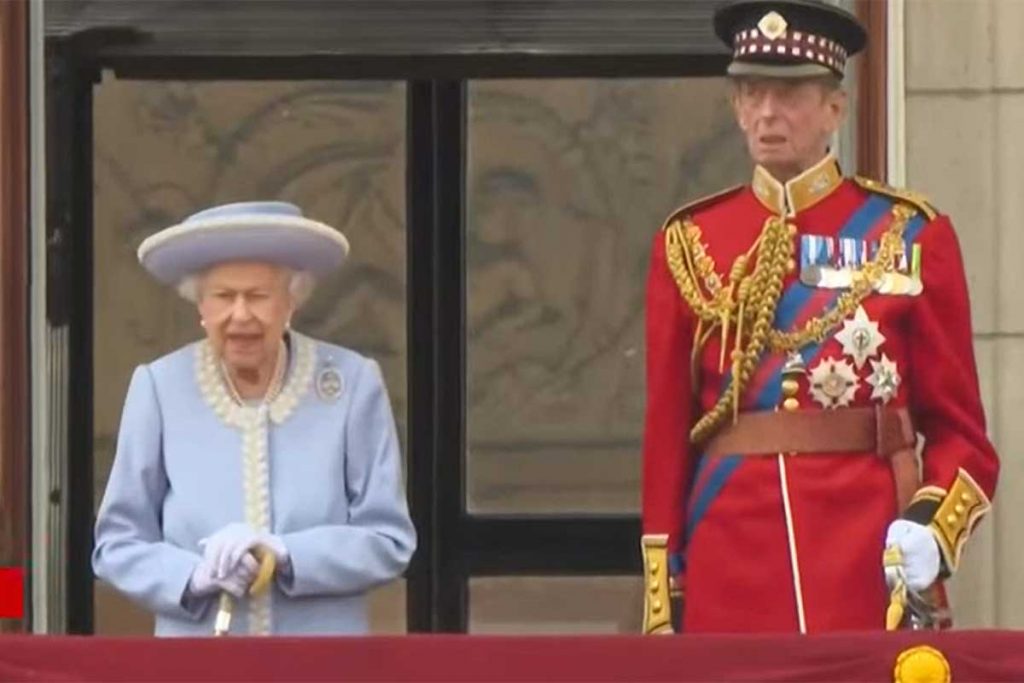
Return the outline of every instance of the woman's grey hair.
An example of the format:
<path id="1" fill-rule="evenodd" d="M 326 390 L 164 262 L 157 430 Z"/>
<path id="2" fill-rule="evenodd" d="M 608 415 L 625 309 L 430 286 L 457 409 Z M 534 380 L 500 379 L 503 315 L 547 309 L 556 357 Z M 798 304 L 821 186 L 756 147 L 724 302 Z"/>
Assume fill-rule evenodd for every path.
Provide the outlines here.
<path id="1" fill-rule="evenodd" d="M 311 273 L 304 271 L 289 271 L 289 292 L 297 309 L 305 304 L 311 296 L 315 286 L 315 278 Z M 198 303 L 201 292 L 201 283 L 204 273 L 196 273 L 187 276 L 178 283 L 177 292 L 185 299 L 193 303 Z"/>

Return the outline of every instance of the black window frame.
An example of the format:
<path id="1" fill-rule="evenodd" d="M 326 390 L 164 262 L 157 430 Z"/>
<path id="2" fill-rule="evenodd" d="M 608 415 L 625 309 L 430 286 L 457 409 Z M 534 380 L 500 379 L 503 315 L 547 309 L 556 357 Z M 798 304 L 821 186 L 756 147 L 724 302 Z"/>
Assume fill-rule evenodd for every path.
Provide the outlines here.
<path id="1" fill-rule="evenodd" d="M 469 578 L 485 576 L 579 576 L 640 574 L 638 515 L 469 514 L 466 493 L 465 183 L 467 83 L 480 78 L 604 78 L 709 77 L 723 75 L 728 56 L 710 33 L 711 0 L 276 0 L 166 0 L 162 2 L 51 0 L 47 2 L 47 107 L 48 323 L 69 329 L 68 365 L 62 377 L 68 389 L 65 401 L 69 482 L 65 505 L 69 519 L 67 616 L 70 633 L 93 632 L 92 516 L 92 90 L 103 69 L 112 69 L 119 78 L 165 80 L 389 79 L 407 81 L 407 317 L 408 353 L 408 494 L 420 545 L 407 575 L 407 625 L 409 632 L 467 632 Z M 432 6 L 429 22 L 415 12 L 415 3 Z M 254 20 L 245 13 L 258 6 L 261 14 Z"/>

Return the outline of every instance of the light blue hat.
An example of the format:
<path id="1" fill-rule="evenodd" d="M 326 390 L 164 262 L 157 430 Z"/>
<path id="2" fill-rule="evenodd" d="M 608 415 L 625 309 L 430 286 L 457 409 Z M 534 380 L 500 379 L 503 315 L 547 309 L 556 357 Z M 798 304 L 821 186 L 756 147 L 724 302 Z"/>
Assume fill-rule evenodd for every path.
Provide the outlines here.
<path id="1" fill-rule="evenodd" d="M 143 241 L 137 252 L 139 261 L 148 272 L 165 284 L 176 285 L 187 276 L 202 272 L 216 264 L 233 261 L 253 261 L 271 263 L 321 276 L 339 267 L 348 255 L 349 243 L 341 232 L 327 225 L 305 217 L 297 206 L 284 202 L 241 202 L 218 206 L 191 215 L 181 223 L 160 231 Z"/>

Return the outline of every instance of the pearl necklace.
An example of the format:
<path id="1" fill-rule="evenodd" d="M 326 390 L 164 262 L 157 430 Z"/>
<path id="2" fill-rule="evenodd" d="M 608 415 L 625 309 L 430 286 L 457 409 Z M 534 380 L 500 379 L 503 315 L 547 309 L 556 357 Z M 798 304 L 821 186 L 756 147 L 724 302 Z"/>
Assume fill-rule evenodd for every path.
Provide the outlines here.
<path id="1" fill-rule="evenodd" d="M 282 390 L 288 352 L 286 344 L 281 341 L 272 376 L 265 395 L 259 402 L 265 404 L 271 403 Z M 241 397 L 231 377 L 226 364 L 221 360 L 220 365 L 222 378 L 225 383 L 232 398 L 238 405 L 243 406 L 247 405 L 247 401 Z"/>

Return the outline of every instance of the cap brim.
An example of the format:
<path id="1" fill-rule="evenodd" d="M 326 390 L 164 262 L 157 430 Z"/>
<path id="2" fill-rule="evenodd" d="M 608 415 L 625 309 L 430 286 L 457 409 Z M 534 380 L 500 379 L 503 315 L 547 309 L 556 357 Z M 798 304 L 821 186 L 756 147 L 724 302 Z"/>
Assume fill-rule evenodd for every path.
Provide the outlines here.
<path id="1" fill-rule="evenodd" d="M 322 223 L 301 217 L 256 215 L 236 215 L 184 223 L 166 229 L 145 240 L 138 249 L 138 258 L 143 267 L 164 284 L 176 285 L 189 275 L 200 273 L 220 263 L 239 261 L 253 261 L 273 264 L 322 276 L 339 267 L 348 255 L 349 243 L 342 233 Z"/>
<path id="2" fill-rule="evenodd" d="M 789 64 L 771 64 L 734 61 L 727 67 L 727 74 L 734 77 L 753 76 L 776 78 L 789 78 L 796 79 L 817 77 L 831 75 L 841 79 L 843 75 L 824 65 L 811 63 Z"/>

